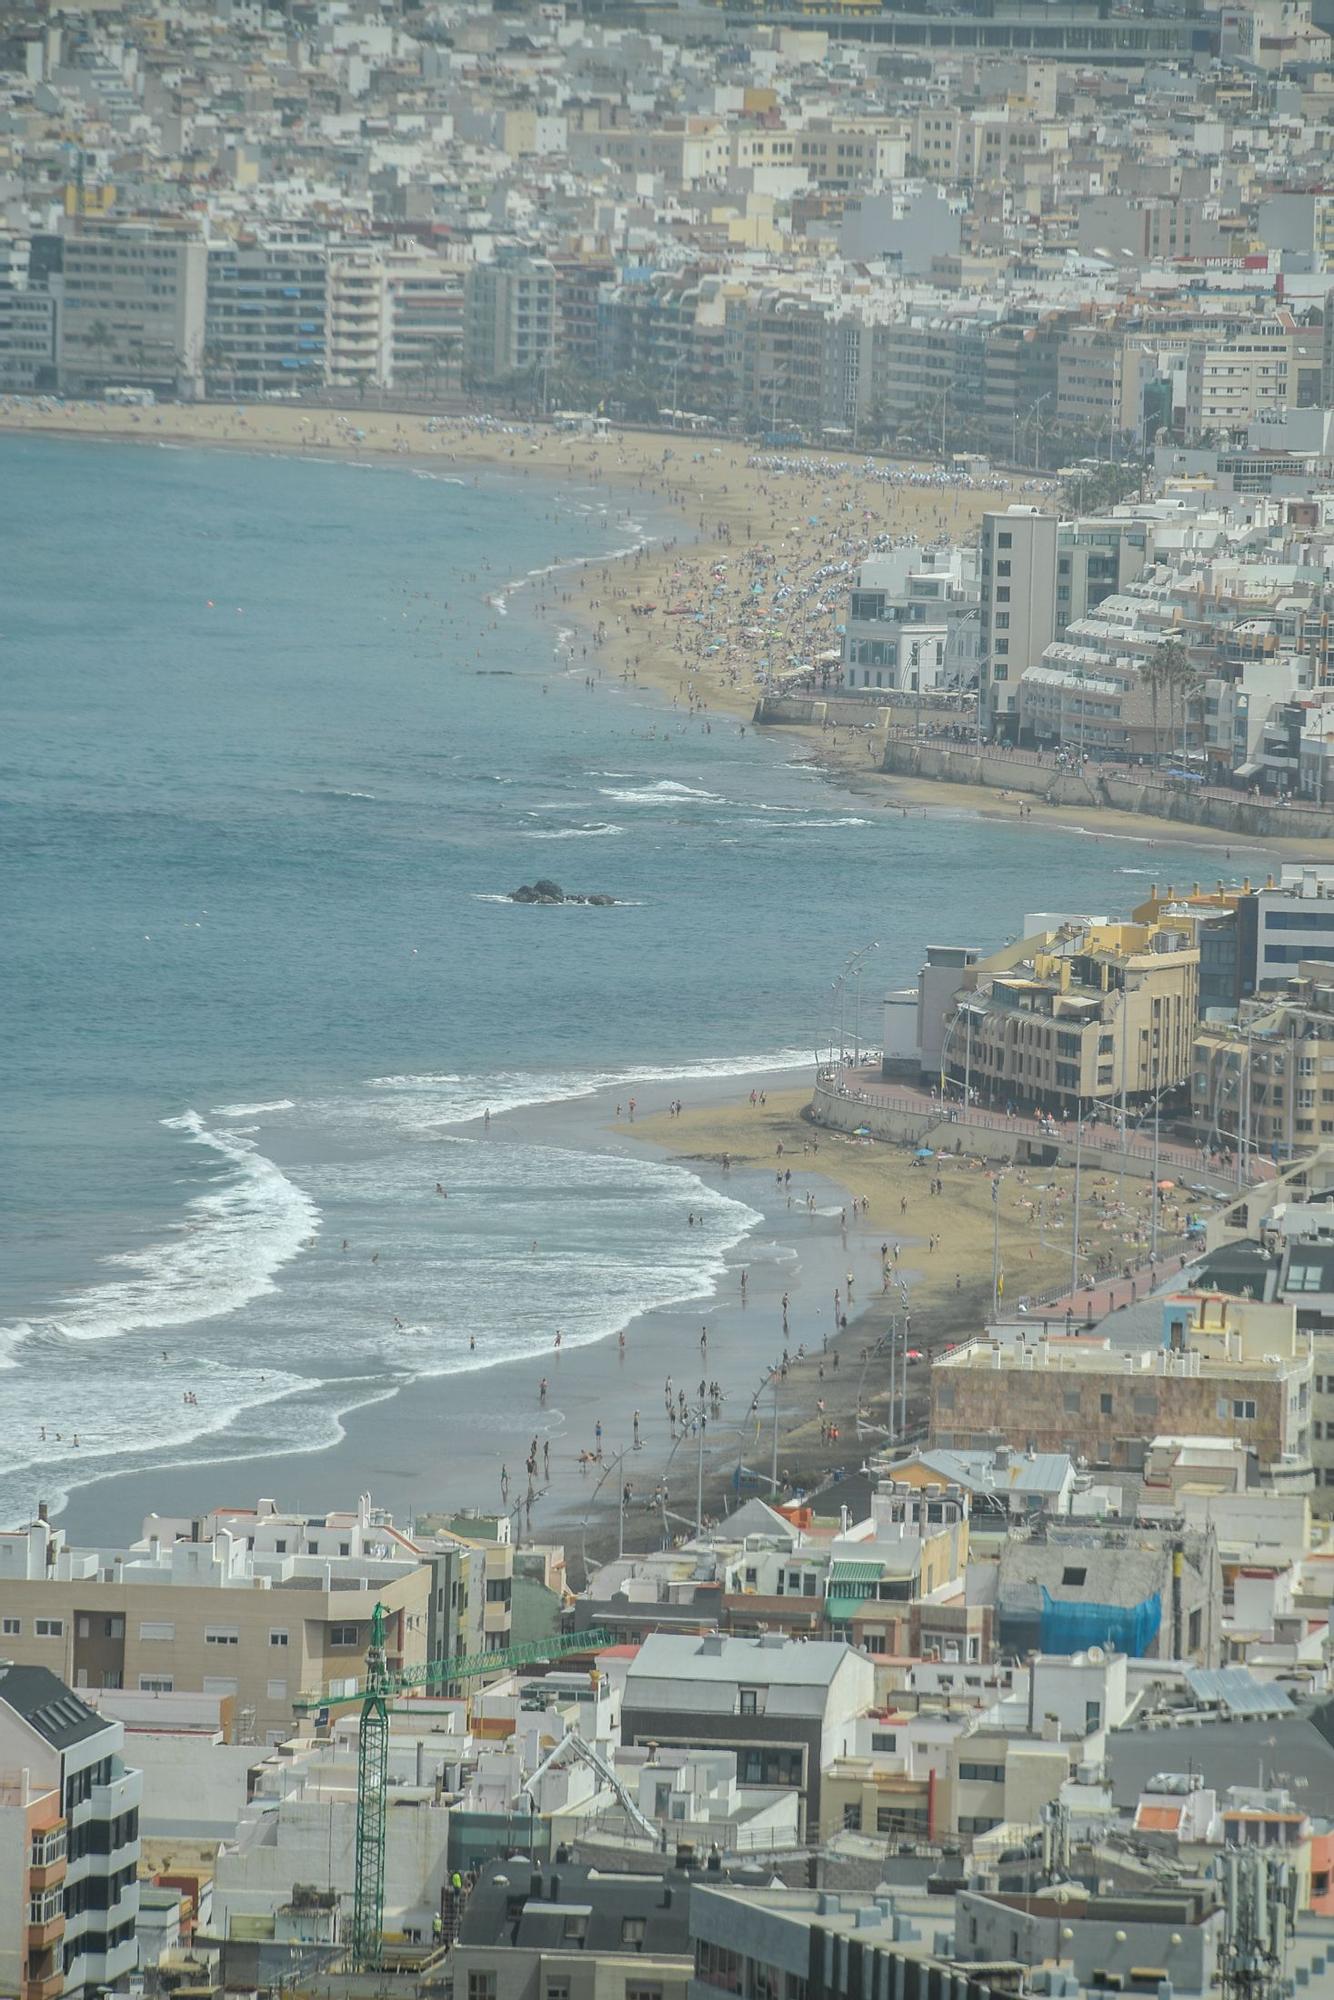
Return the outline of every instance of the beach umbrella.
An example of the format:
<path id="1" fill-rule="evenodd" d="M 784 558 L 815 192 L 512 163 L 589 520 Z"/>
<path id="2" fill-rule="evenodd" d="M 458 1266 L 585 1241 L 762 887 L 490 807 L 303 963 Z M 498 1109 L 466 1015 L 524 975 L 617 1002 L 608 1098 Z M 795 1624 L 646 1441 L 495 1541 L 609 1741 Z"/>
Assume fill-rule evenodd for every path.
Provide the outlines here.
<path id="1" fill-rule="evenodd" d="M 864 1136 L 871 1136 L 869 1128 L 863 1125 L 854 1129 L 853 1136 L 863 1137 Z"/>
<path id="2" fill-rule="evenodd" d="M 1170 1179 L 1162 1179 L 1157 1182 L 1157 1187 L 1159 1191 L 1170 1191 L 1175 1187 L 1176 1183 Z"/>
<path id="3" fill-rule="evenodd" d="M 932 1149 L 924 1147 L 916 1149 L 915 1157 L 924 1159 L 934 1157 L 934 1153 Z"/>

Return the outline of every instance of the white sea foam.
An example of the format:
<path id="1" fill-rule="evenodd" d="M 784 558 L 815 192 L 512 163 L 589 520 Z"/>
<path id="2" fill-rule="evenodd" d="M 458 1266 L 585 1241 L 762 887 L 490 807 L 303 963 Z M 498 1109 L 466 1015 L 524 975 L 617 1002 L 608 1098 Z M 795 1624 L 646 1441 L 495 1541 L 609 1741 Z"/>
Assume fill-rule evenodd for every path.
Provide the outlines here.
<path id="1" fill-rule="evenodd" d="M 599 822 L 577 827 L 545 830 L 520 830 L 518 837 L 533 840 L 547 841 L 617 836 L 623 834 L 624 828 L 611 823 Z"/>
<path id="2" fill-rule="evenodd" d="M 824 829 L 863 826 L 871 823 L 863 818 L 851 816 L 816 819 L 791 819 L 783 821 L 777 830 L 785 831 L 791 829 Z M 774 822 L 757 818 L 745 820 L 744 824 L 755 826 L 773 826 Z"/>
<path id="3" fill-rule="evenodd" d="M 284 1099 L 263 1102 L 216 1106 L 212 1108 L 212 1115 L 231 1119 L 253 1117 L 266 1113 L 290 1110 L 295 1107 L 292 1099 Z"/>
<path id="4" fill-rule="evenodd" d="M 648 785 L 625 789 L 601 787 L 601 795 L 620 803 L 650 805 L 659 805 L 689 802 L 721 805 L 728 803 L 721 796 L 709 791 L 668 780 L 660 780 Z"/>
<path id="5" fill-rule="evenodd" d="M 479 1120 L 488 1109 L 492 1115 L 591 1096 L 602 1090 L 627 1093 L 644 1084 L 686 1082 L 810 1067 L 812 1053 L 789 1048 L 769 1054 L 704 1059 L 677 1065 L 648 1066 L 599 1071 L 542 1073 L 501 1070 L 474 1077 L 454 1074 L 398 1075 L 370 1079 L 372 1088 L 393 1094 L 404 1123 L 420 1131 Z"/>
<path id="6" fill-rule="evenodd" d="M 232 1314 L 273 1289 L 277 1272 L 299 1253 L 303 1240 L 319 1230 L 320 1214 L 315 1202 L 247 1139 L 233 1132 L 209 1130 L 197 1113 L 190 1111 L 161 1123 L 220 1156 L 231 1170 L 226 1179 L 186 1204 L 184 1227 L 168 1241 L 106 1257 L 105 1265 L 134 1274 L 89 1288 L 43 1317 L 3 1331 L 10 1338 L 54 1333 L 80 1341 L 110 1340 L 139 1331 L 175 1327 Z"/>

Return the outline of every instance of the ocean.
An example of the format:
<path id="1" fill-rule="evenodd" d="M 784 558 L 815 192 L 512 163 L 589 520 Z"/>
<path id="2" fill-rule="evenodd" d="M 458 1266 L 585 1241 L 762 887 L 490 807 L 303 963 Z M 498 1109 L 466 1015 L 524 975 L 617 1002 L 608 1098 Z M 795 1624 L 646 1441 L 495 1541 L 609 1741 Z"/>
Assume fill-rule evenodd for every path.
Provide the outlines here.
<path id="1" fill-rule="evenodd" d="M 658 1105 L 702 1078 L 808 1066 L 830 1033 L 830 986 L 853 949 L 878 939 L 863 976 L 862 1035 L 875 1041 L 880 991 L 912 980 L 927 942 L 999 943 L 1034 906 L 1125 910 L 1156 876 L 1217 872 L 1210 855 L 1125 834 L 1089 836 L 950 813 L 903 817 L 841 791 L 808 767 L 797 740 L 685 715 L 619 684 L 588 687 L 582 640 L 533 615 L 570 566 L 676 529 L 632 500 L 498 473 L 464 481 L 406 465 L 0 437 L 0 499 L 8 529 L 0 590 L 0 833 L 6 889 L 0 1305 L 0 1523 L 9 1526 L 109 1472 L 313 1451 L 337 1439 L 345 1413 L 435 1378 L 550 1349 L 598 1342 L 651 1308 L 707 1297 L 760 1218 L 749 1202 L 705 1186 L 687 1167 L 505 1129 L 504 1112 L 623 1089 Z M 506 892 L 543 875 L 613 906 L 514 906 Z"/>

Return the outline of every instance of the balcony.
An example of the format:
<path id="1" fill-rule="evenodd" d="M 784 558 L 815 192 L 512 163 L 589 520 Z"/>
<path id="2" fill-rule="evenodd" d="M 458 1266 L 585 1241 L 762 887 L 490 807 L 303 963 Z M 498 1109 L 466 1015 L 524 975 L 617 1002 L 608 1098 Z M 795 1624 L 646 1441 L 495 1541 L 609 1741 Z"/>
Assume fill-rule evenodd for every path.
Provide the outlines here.
<path id="1" fill-rule="evenodd" d="M 31 1894 L 38 1894 L 61 1886 L 66 1879 L 68 1863 L 64 1851 L 44 1863 L 35 1863 L 30 1866 L 28 1878 Z"/>
<path id="2" fill-rule="evenodd" d="M 25 1935 L 26 1950 L 30 1953 L 41 1953 L 57 1944 L 64 1937 L 66 1920 L 62 1909 L 39 1923 L 27 1923 Z"/>
<path id="3" fill-rule="evenodd" d="M 58 1968 L 40 1977 L 29 1977 L 22 1982 L 21 1991 L 22 2000 L 60 2000 L 64 1990 L 64 1976 L 62 1971 Z"/>

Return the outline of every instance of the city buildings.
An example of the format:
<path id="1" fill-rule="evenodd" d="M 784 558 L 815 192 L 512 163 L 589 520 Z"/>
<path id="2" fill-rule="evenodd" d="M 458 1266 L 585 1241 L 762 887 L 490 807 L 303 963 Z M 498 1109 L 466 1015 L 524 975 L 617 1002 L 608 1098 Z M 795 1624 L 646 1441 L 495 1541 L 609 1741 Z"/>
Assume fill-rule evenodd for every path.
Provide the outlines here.
<path id="1" fill-rule="evenodd" d="M 4 1596 L 4 1650 L 18 1663 L 61 1672 L 77 1690 L 126 1689 L 162 1695 L 196 1692 L 229 1699 L 233 1741 L 281 1741 L 291 1730 L 293 1701 L 361 1671 L 372 1608 L 378 1600 L 388 1617 L 388 1651 L 396 1667 L 463 1650 L 467 1628 L 459 1624 L 460 1558 L 447 1543 L 436 1562 L 363 1501 L 357 1511 L 314 1518 L 281 1513 L 271 1501 L 253 1510 L 223 1510 L 191 1521 L 149 1517 L 144 1538 L 106 1564 L 100 1552 L 68 1547 L 63 1532 L 41 1516 L 23 1529 L 0 1534 L 0 1595 Z M 508 1626 L 508 1599 L 494 1607 Z"/>

